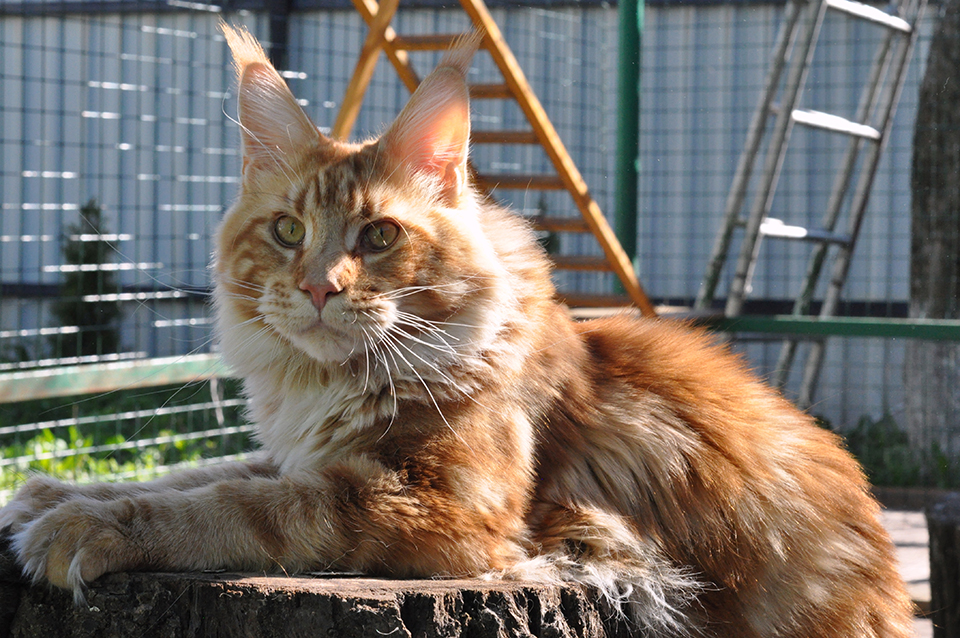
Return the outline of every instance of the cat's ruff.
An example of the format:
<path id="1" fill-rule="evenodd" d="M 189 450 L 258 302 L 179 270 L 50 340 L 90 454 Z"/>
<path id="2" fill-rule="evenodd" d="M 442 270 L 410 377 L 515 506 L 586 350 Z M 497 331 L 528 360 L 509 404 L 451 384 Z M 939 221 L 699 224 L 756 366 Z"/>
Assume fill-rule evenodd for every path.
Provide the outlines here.
<path id="1" fill-rule="evenodd" d="M 251 461 L 180 472 L 149 483 L 74 485 L 35 476 L 0 513 L 21 564 L 30 577 L 82 593 L 84 583 L 110 571 L 210 569 L 308 571 L 335 569 L 401 577 L 481 576 L 575 583 L 594 586 L 639 627 L 657 636 L 778 637 L 907 637 L 911 630 L 911 607 L 862 471 L 836 439 L 755 377 L 707 334 L 663 321 L 617 317 L 576 324 L 555 298 L 547 260 L 526 223 L 477 194 L 468 179 L 469 106 L 465 75 L 479 37 L 468 38 L 444 58 L 381 138 L 358 144 L 339 143 L 319 133 L 250 34 L 223 26 L 236 63 L 243 166 L 241 191 L 218 229 L 214 267 L 217 329 L 224 358 L 242 379 L 261 449 Z"/>

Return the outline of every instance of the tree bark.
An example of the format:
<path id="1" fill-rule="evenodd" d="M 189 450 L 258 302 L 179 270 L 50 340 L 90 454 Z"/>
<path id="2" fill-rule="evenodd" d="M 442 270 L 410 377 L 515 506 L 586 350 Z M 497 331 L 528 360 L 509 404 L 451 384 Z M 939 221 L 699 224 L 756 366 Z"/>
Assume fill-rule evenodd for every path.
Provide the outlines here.
<path id="1" fill-rule="evenodd" d="M 960 495 L 954 495 L 928 508 L 926 515 L 929 534 L 931 605 L 931 618 L 933 622 L 935 638 L 960 638 Z"/>
<path id="2" fill-rule="evenodd" d="M 941 12 L 931 41 L 925 75 L 920 87 L 915 129 L 912 175 L 912 216 L 910 295 L 910 315 L 915 318 L 952 319 L 960 317 L 960 70 L 960 0 L 945 0 L 931 8 Z M 954 459 L 960 451 L 960 345 L 949 342 L 923 342 L 910 340 L 906 347 L 905 376 L 906 427 L 913 449 L 928 460 L 930 454 L 941 454 Z"/>
<path id="3" fill-rule="evenodd" d="M 72 593 L 42 585 L 0 583 L 0 594 L 11 588 L 12 594 L 0 597 L 1 638 L 34 638 L 68 635 L 72 638 L 127 638 L 134 635 L 161 638 L 287 638 L 333 636 L 345 638 L 377 636 L 434 638 L 462 636 L 477 638 L 624 638 L 637 635 L 620 622 L 616 614 L 583 589 L 524 583 L 472 580 L 399 581 L 363 578 L 266 577 L 262 575 L 117 573 L 104 576 L 90 585 L 84 605 L 75 605 Z"/>

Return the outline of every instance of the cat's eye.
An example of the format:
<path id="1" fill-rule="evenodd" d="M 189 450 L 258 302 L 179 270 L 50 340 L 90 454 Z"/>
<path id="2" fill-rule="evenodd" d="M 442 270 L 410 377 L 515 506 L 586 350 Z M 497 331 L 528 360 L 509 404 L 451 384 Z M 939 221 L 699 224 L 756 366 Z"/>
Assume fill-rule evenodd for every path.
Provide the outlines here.
<path id="1" fill-rule="evenodd" d="M 282 215 L 274 222 L 274 236 L 280 244 L 286 247 L 292 248 L 300 245 L 303 241 L 305 233 L 305 227 L 301 221 L 289 215 Z"/>
<path id="2" fill-rule="evenodd" d="M 401 231 L 400 227 L 396 222 L 389 220 L 381 220 L 367 225 L 364 229 L 361 236 L 361 245 L 368 250 L 375 252 L 379 252 L 387 249 L 395 243 L 399 237 Z"/>

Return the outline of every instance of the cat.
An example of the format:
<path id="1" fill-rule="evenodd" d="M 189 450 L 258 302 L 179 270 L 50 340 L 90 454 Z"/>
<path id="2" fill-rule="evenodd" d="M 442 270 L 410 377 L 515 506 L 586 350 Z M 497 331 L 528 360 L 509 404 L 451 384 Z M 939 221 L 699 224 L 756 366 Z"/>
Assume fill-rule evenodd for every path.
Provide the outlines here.
<path id="1" fill-rule="evenodd" d="M 526 223 L 476 190 L 468 170 L 470 118 L 466 72 L 482 36 L 467 37 L 446 54 L 381 138 L 362 143 L 338 142 L 319 133 L 249 32 L 222 25 L 238 70 L 238 104 L 243 164 L 241 191 L 218 229 L 214 262 L 216 324 L 223 357 L 241 378 L 261 449 L 248 461 L 185 471 L 146 483 L 74 485 L 35 475 L 0 512 L 0 521 L 27 576 L 83 594 L 84 584 L 107 572 L 130 570 L 343 570 L 390 577 L 482 576 L 576 583 L 596 588 L 639 630 L 658 636 L 894 637 L 911 635 L 912 609 L 863 473 L 838 439 L 759 380 L 708 333 L 667 320 L 621 316 L 577 323 L 556 299 L 548 261 Z"/>

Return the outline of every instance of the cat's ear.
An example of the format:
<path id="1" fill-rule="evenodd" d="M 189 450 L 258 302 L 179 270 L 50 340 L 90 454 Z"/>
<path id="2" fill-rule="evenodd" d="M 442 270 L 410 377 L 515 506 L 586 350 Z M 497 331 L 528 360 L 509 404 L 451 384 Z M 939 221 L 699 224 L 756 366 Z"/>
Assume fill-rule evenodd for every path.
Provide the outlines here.
<path id="1" fill-rule="evenodd" d="M 299 105 L 285 82 L 269 61 L 262 48 L 253 36 L 241 28 L 233 28 L 221 22 L 221 27 L 232 53 L 238 76 L 238 111 L 242 140 L 243 172 L 245 176 L 252 169 L 285 166 L 290 160 L 285 157 L 311 147 L 326 140 Z"/>
<path id="2" fill-rule="evenodd" d="M 401 113 L 380 142 L 388 162 L 395 166 L 404 166 L 416 173 L 425 174 L 441 182 L 442 195 L 449 205 L 456 206 L 467 185 L 467 161 L 470 130 L 469 100 L 466 77 L 470 62 L 482 39 L 478 34 L 460 40 L 444 57 L 436 69 L 423 80 Z"/>

